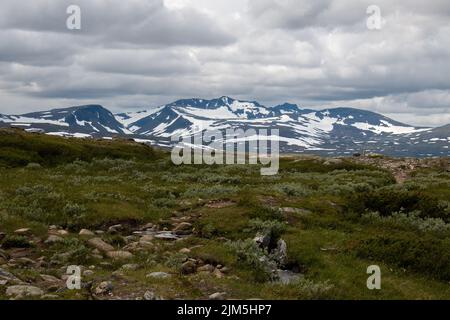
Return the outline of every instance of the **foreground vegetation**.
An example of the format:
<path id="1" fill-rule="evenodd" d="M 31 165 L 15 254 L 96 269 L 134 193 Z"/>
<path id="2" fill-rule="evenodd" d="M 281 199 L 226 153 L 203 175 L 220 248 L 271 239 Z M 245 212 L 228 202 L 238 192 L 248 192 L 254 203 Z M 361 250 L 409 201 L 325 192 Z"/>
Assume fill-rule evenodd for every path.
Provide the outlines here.
<path id="1" fill-rule="evenodd" d="M 450 299 L 450 176 L 448 159 L 421 160 L 400 184 L 385 162 L 390 161 L 406 167 L 408 159 L 324 159 L 313 157 L 282 158 L 279 176 L 261 177 L 258 166 L 174 166 L 166 153 L 127 141 L 98 141 L 67 139 L 2 130 L 0 137 L 0 298 L 75 299 L 168 299 L 249 298 L 272 299 Z M 65 282 L 68 265 L 82 265 L 82 290 L 67 290 Z M 380 265 L 382 273 L 382 290 L 368 290 L 366 269 L 369 265 Z M 35 287 L 43 291 L 25 296 L 7 289 L 14 285 Z M 282 280 L 277 271 L 283 270 L 290 276 Z M 100 239 L 110 247 L 99 245 Z"/>

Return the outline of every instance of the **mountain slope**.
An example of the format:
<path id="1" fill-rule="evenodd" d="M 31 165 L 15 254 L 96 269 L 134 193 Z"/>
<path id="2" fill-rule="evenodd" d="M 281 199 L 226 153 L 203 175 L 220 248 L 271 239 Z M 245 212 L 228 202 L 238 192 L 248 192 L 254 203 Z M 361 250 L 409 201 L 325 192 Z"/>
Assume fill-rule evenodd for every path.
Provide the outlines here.
<path id="1" fill-rule="evenodd" d="M 283 152 L 298 152 L 319 153 L 323 155 L 347 155 L 357 152 L 365 151 L 392 155 L 407 156 L 449 155 L 448 149 L 450 133 L 448 126 L 437 128 L 420 128 L 411 126 L 370 111 L 351 108 L 337 108 L 320 110 L 304 109 L 295 104 L 285 103 L 270 108 L 262 105 L 257 102 L 236 100 L 229 97 L 223 97 L 215 99 L 184 99 L 152 109 L 136 112 L 121 113 L 114 115 L 102 106 L 92 105 L 59 109 L 16 116 L 0 115 L 0 125 L 20 126 L 28 130 L 39 129 L 51 134 L 108 137 L 119 135 L 164 146 L 170 146 L 170 138 L 175 135 L 191 135 L 199 130 L 254 129 L 279 129 L 280 149 Z"/>
<path id="2" fill-rule="evenodd" d="M 86 105 L 60 109 L 53 109 L 48 111 L 29 113 L 21 115 L 0 116 L 0 121 L 9 124 L 27 129 L 39 129 L 56 134 L 57 133 L 80 136 L 96 135 L 125 134 L 130 132 L 121 123 L 117 121 L 115 117 L 110 111 L 99 105 Z"/>

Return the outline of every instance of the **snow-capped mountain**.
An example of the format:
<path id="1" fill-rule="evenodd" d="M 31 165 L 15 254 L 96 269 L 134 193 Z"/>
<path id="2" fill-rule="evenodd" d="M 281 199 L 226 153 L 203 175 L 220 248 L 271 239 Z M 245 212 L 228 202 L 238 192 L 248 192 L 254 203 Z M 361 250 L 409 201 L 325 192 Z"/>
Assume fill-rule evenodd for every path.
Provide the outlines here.
<path id="1" fill-rule="evenodd" d="M 165 146 L 170 146 L 170 138 L 174 135 L 188 136 L 199 130 L 218 129 L 278 129 L 280 133 L 280 151 L 285 152 L 296 152 L 319 153 L 325 155 L 346 155 L 362 151 L 408 156 L 449 156 L 450 131 L 448 126 L 437 128 L 420 128 L 404 124 L 373 112 L 350 108 L 339 108 L 320 110 L 304 109 L 294 104 L 286 103 L 272 107 L 266 107 L 254 101 L 242 101 L 226 97 L 214 99 L 185 99 L 155 108 L 136 112 L 119 113 L 114 115 L 106 109 L 97 105 L 74 107 L 27 114 L 18 116 L 10 115 L 0 115 L 0 125 L 20 126 L 30 131 L 39 129 L 51 134 L 82 136 L 109 137 L 117 135 L 130 137 L 140 141 Z"/>
<path id="2" fill-rule="evenodd" d="M 87 105 L 85 106 L 73 107 L 25 114 L 21 115 L 0 115 L 0 122 L 22 128 L 35 131 L 42 130 L 48 133 L 82 137 L 94 135 L 128 134 L 129 132 L 121 123 L 117 121 L 114 115 L 110 111 L 99 105 Z"/>

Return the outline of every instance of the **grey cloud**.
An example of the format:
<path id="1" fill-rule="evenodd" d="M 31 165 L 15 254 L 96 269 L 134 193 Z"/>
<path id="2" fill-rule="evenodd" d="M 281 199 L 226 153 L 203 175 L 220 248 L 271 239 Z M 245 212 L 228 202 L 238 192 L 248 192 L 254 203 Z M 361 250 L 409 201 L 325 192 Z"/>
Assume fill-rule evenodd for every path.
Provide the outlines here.
<path id="1" fill-rule="evenodd" d="M 165 6 L 162 0 L 140 0 L 120 1 L 80 0 L 83 20 L 81 32 L 65 29 L 65 8 L 74 1 L 35 0 L 24 6 L 15 1 L 3 0 L 0 4 L 0 113 L 17 108 L 26 111 L 47 106 L 58 107 L 86 103 L 101 103 L 117 111 L 140 106 L 154 106 L 187 97 L 212 97 L 224 95 L 259 101 L 268 105 L 289 101 L 307 107 L 349 106 L 367 109 L 410 119 L 417 115 L 417 122 L 434 123 L 447 121 L 450 113 L 450 46 L 448 42 L 450 5 L 444 0 L 376 1 L 386 22 L 381 31 L 370 31 L 365 27 L 366 9 L 372 1 L 345 0 L 341 1 L 319 0 L 225 0 L 205 1 L 170 0 L 171 6 Z"/>
<path id="2" fill-rule="evenodd" d="M 72 35 L 76 34 L 99 38 L 105 41 L 131 43 L 156 46 L 167 45 L 199 45 L 203 46 L 214 45 L 225 45 L 234 41 L 233 37 L 217 25 L 207 16 L 193 9 L 168 10 L 162 0 L 130 0 L 126 1 L 116 0 L 103 1 L 99 0 L 80 0 L 76 2 L 81 9 L 82 23 L 80 31 L 67 30 L 66 25 L 67 16 L 66 9 L 73 4 L 72 0 L 53 1 L 49 0 L 34 0 L 25 6 L 19 4 L 14 0 L 3 0 L 0 6 L 0 27 L 7 29 L 13 29 L 64 33 Z"/>

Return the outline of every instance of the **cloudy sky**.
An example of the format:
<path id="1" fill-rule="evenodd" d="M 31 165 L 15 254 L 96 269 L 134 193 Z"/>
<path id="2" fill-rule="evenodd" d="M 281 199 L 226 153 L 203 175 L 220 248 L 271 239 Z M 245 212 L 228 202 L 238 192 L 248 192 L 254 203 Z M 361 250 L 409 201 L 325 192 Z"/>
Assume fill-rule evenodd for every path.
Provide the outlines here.
<path id="1" fill-rule="evenodd" d="M 143 109 L 170 102 L 179 98 L 201 97 L 210 98 L 226 95 L 242 99 L 255 100 L 270 106 L 286 101 L 313 108 L 344 106 L 362 108 L 382 113 L 410 124 L 435 126 L 450 123 L 450 2 L 446 0 L 210 0 L 37 0 L 30 1 L 0 0 L 0 113 L 15 114 L 44 109 L 99 102 L 113 111 Z M 81 30 L 67 30 L 67 6 L 75 4 L 81 8 Z M 376 5 L 381 9 L 382 23 L 380 31 L 367 28 L 368 5 Z"/>

